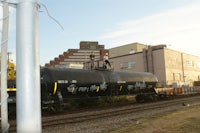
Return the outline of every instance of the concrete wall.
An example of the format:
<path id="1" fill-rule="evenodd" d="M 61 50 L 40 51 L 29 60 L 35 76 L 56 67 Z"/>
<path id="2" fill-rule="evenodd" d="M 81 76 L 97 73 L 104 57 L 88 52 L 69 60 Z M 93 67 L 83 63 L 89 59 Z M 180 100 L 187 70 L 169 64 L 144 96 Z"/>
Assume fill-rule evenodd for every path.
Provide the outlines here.
<path id="1" fill-rule="evenodd" d="M 154 51 L 153 52 L 153 66 L 154 72 L 153 72 L 157 77 L 159 81 L 162 85 L 165 84 L 166 80 L 166 71 L 165 62 L 164 49 L 159 49 Z"/>
<path id="2" fill-rule="evenodd" d="M 109 49 L 109 56 L 112 58 L 113 57 L 125 55 L 132 53 L 141 52 L 144 48 L 148 47 L 146 45 L 138 43 L 133 43 L 129 44 L 113 48 Z"/>
<path id="3" fill-rule="evenodd" d="M 115 58 L 111 58 L 110 60 L 113 64 L 114 68 L 114 70 L 119 71 L 131 71 L 144 72 L 144 66 L 143 68 L 144 64 L 143 59 L 143 54 L 141 51 L 140 53 L 130 54 L 122 56 L 119 56 Z M 127 68 L 125 68 L 126 66 L 127 64 Z M 132 67 L 129 66 L 132 65 Z M 123 66 L 124 64 L 124 68 Z M 133 64 L 130 64 L 131 63 Z"/>
<path id="4" fill-rule="evenodd" d="M 184 53 L 183 53 L 176 51 L 168 49 L 165 49 L 166 69 L 167 79 L 166 79 L 168 83 L 176 82 L 180 85 L 192 85 L 193 81 L 197 81 L 200 74 L 200 57 L 194 56 Z"/>

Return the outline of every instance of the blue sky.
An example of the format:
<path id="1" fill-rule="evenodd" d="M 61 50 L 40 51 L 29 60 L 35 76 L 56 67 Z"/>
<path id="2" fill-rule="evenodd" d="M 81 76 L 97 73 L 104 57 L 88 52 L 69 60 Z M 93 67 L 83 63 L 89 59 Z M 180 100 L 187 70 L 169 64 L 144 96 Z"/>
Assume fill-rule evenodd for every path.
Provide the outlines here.
<path id="1" fill-rule="evenodd" d="M 181 51 L 195 55 L 200 56 L 200 0 L 40 0 L 40 2 L 47 7 L 48 11 L 62 26 L 64 30 L 54 21 L 48 16 L 44 6 L 41 6 L 40 13 L 40 59 L 41 65 L 43 65 L 69 49 L 78 49 L 80 41 L 97 41 L 101 44 L 105 44 L 105 48 L 110 48 L 135 42 L 137 42 L 149 45 L 167 44 L 168 48 Z M 15 54 L 15 33 L 16 35 L 15 26 L 15 9 L 10 9 L 10 21 L 9 44 L 9 49 L 13 54 L 13 59 Z M 2 10 L 0 10 L 0 18 L 2 18 Z"/>

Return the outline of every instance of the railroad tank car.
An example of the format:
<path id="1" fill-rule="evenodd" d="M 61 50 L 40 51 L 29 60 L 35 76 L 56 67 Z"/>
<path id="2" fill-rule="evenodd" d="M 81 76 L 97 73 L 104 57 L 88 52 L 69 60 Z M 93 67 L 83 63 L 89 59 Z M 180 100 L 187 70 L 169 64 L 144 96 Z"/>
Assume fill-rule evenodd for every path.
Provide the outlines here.
<path id="1" fill-rule="evenodd" d="M 44 68 L 41 72 L 41 82 L 42 96 L 43 106 L 48 106 L 51 102 L 57 107 L 55 108 L 61 107 L 66 99 L 73 98 L 89 97 L 102 96 L 107 96 L 124 95 L 133 94 L 137 95 L 136 99 L 139 103 L 145 100 L 145 99 L 156 95 L 155 88 L 158 80 L 153 74 L 145 72 L 120 72 L 105 70 L 87 70 L 59 68 Z"/>
<path id="2" fill-rule="evenodd" d="M 153 74 L 146 72 L 119 72 L 108 70 L 86 70 L 78 69 L 56 68 L 41 68 L 41 100 L 42 108 L 45 109 L 62 110 L 64 104 L 68 99 L 77 98 L 82 98 L 102 96 L 130 95 L 136 95 L 136 99 L 138 102 L 142 102 L 156 95 L 155 88 L 158 80 Z M 8 80 L 8 88 L 7 90 L 9 94 L 9 100 L 8 98 L 9 103 L 16 103 L 16 84 L 15 80 Z"/>

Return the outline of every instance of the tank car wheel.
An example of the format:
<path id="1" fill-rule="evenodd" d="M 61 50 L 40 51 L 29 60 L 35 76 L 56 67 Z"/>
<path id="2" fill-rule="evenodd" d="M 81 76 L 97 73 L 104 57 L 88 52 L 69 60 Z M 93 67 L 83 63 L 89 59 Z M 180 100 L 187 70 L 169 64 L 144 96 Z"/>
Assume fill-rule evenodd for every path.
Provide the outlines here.
<path id="1" fill-rule="evenodd" d="M 137 103 L 141 103 L 145 102 L 144 96 L 142 95 L 137 95 L 135 98 Z"/>
<path id="2" fill-rule="evenodd" d="M 158 96 L 157 95 L 153 95 L 153 102 L 155 102 L 159 100 Z"/>
<path id="3" fill-rule="evenodd" d="M 149 102 L 154 102 L 158 100 L 158 97 L 155 95 L 150 95 L 147 97 Z"/>
<path id="4" fill-rule="evenodd" d="M 159 99 L 162 100 L 166 99 L 167 98 L 167 94 L 166 93 L 163 93 L 159 94 Z"/>

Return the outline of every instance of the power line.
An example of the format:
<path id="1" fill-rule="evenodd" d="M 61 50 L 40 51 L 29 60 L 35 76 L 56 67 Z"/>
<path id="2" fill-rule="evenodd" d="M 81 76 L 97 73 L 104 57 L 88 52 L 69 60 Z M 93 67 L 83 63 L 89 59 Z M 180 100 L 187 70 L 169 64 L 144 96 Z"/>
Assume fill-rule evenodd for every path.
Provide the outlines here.
<path id="1" fill-rule="evenodd" d="M 47 7 L 45 6 L 47 5 L 45 5 L 41 3 L 41 4 L 44 8 L 45 9 L 48 16 L 53 20 L 60 26 L 63 31 L 64 29 L 64 28 L 60 23 L 60 22 L 53 17 L 51 15 L 49 12 Z"/>

